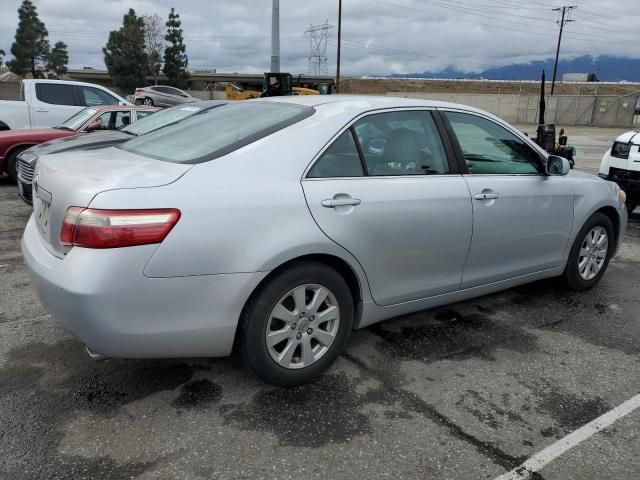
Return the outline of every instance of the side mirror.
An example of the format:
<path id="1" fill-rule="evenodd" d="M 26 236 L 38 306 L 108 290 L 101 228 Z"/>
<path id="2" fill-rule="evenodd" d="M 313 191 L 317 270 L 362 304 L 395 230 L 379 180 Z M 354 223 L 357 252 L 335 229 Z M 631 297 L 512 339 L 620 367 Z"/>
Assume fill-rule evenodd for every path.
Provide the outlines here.
<path id="1" fill-rule="evenodd" d="M 565 158 L 553 155 L 549 155 L 547 162 L 547 166 L 546 170 L 548 175 L 555 175 L 553 176 L 561 175 L 563 176 L 568 174 L 571 168 L 569 160 Z"/>
<path id="2" fill-rule="evenodd" d="M 93 131 L 102 129 L 102 123 L 100 120 L 96 120 L 88 125 L 85 129 L 87 132 L 91 132 Z"/>

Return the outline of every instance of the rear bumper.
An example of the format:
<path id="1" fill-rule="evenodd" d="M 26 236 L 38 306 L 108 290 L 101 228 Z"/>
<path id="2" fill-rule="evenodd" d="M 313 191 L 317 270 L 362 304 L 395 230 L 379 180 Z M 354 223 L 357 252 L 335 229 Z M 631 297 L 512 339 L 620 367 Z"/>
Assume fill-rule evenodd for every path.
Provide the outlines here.
<path id="1" fill-rule="evenodd" d="M 22 250 L 32 281 L 44 306 L 58 323 L 76 336 L 93 351 L 109 357 L 130 358 L 192 357 L 225 356 L 231 353 L 238 320 L 245 302 L 253 290 L 268 273 L 254 273 L 164 278 L 148 278 L 143 275 L 144 266 L 157 247 L 156 245 L 105 250 L 92 250 L 75 247 L 62 259 L 52 256 L 42 241 L 32 217 L 29 221 L 22 240 Z"/>

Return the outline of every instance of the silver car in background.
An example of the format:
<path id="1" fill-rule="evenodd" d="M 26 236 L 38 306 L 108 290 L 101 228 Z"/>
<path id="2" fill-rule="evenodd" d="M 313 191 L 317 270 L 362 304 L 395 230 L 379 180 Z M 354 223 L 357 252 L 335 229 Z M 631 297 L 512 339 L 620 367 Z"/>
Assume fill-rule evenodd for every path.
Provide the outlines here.
<path id="1" fill-rule="evenodd" d="M 156 85 L 142 88 L 136 88 L 134 95 L 134 103 L 150 106 L 169 107 L 186 103 L 193 103 L 199 101 L 198 99 L 183 91 L 177 88 L 169 86 Z"/>
<path id="2" fill-rule="evenodd" d="M 247 365 L 264 381 L 281 386 L 300 385 L 319 376 L 343 351 L 351 331 L 396 316 L 478 296 L 549 277 L 561 277 L 570 289 L 590 289 L 600 280 L 622 240 L 627 224 L 624 194 L 614 183 L 569 169 L 568 160 L 548 155 L 519 131 L 486 112 L 455 104 L 385 97 L 303 96 L 233 102 L 115 147 L 43 157 L 36 170 L 34 212 L 23 235 L 22 250 L 41 300 L 57 321 L 83 341 L 94 355 L 129 358 L 227 356 L 235 345 Z"/>

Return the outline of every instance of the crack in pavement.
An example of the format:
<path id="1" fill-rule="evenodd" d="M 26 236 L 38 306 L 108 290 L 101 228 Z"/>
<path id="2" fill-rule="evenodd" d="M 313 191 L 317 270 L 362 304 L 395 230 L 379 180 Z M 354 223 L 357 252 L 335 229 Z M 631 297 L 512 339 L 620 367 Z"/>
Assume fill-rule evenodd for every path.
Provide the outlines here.
<path id="1" fill-rule="evenodd" d="M 397 397 L 403 404 L 406 407 L 417 413 L 420 413 L 435 423 L 447 429 L 451 435 L 471 445 L 480 453 L 507 470 L 511 470 L 522 464 L 526 457 L 517 457 L 510 455 L 491 443 L 483 442 L 454 423 L 448 418 L 442 414 L 434 407 L 415 394 L 404 389 L 395 387 L 389 384 L 388 380 L 359 359 L 346 352 L 341 355 L 342 357 L 353 363 L 378 380 L 385 389 Z M 535 474 L 531 478 L 535 480 L 544 480 L 539 474 Z"/>

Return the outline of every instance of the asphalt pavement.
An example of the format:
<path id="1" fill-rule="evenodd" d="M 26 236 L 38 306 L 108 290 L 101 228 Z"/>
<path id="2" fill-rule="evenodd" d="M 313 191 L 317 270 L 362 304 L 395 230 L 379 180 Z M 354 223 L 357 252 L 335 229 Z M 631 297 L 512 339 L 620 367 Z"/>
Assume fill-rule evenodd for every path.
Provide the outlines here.
<path id="1" fill-rule="evenodd" d="M 622 417 L 559 456 L 557 447 L 590 422 L 640 394 L 640 209 L 631 219 L 624 245 L 599 285 L 592 292 L 568 293 L 556 281 L 543 281 L 485 297 L 391 320 L 354 333 L 343 356 L 317 383 L 293 389 L 278 389 L 260 383 L 232 359 L 127 360 L 91 361 L 80 343 L 57 326 L 45 312 L 29 283 L 18 244 L 31 209 L 17 198 L 15 186 L 5 177 L 0 182 L 0 479 L 155 479 L 159 478 L 210 479 L 496 479 L 545 450 L 554 458 L 531 477 L 520 468 L 521 478 L 565 480 L 636 479 L 640 477 L 640 409 Z M 585 141 L 578 148 L 578 167 L 591 171 L 617 131 L 591 130 L 572 136 Z"/>

